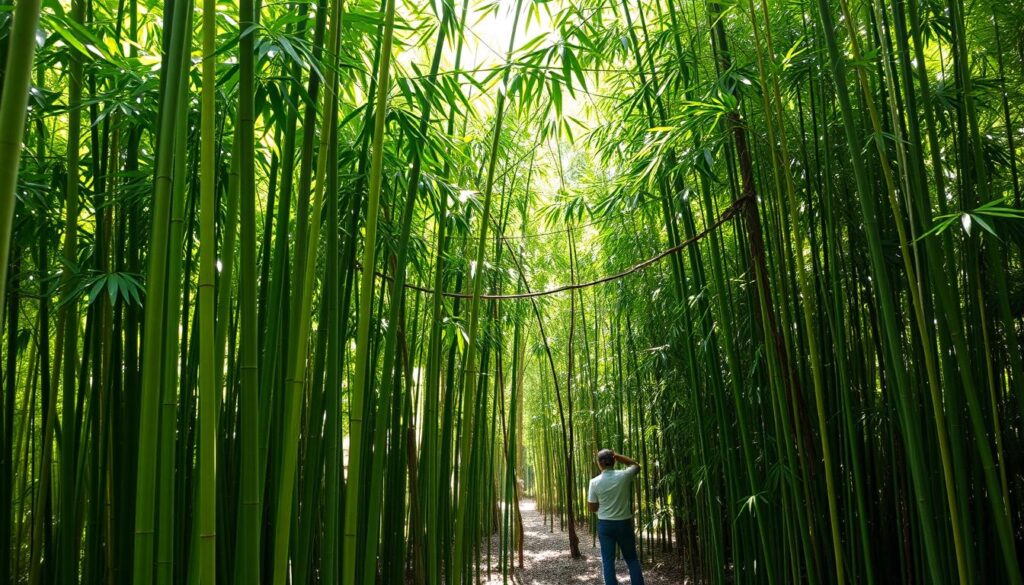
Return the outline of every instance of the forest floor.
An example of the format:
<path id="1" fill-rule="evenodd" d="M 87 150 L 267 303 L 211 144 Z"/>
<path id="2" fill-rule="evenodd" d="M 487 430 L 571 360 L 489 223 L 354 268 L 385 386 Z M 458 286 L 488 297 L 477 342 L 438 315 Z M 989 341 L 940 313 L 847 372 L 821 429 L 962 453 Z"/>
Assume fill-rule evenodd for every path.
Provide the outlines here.
<path id="1" fill-rule="evenodd" d="M 579 531 L 582 559 L 572 559 L 569 555 L 568 533 L 558 530 L 552 532 L 533 500 L 523 500 L 520 507 L 524 525 L 524 568 L 516 570 L 514 582 L 519 585 L 603 585 L 600 552 L 597 544 L 592 542 L 592 538 L 583 524 Z M 688 585 L 693 582 L 683 575 L 682 564 L 677 554 L 663 554 L 657 552 L 653 562 L 645 555 L 642 562 L 646 585 Z M 487 585 L 498 585 L 504 583 L 497 567 L 497 551 L 493 563 L 495 569 L 490 579 L 482 581 Z M 627 566 L 620 558 L 617 562 L 617 571 L 619 582 L 624 584 L 629 582 Z M 491 546 L 493 551 L 499 550 L 496 536 Z M 486 569 L 480 572 L 486 576 Z"/>

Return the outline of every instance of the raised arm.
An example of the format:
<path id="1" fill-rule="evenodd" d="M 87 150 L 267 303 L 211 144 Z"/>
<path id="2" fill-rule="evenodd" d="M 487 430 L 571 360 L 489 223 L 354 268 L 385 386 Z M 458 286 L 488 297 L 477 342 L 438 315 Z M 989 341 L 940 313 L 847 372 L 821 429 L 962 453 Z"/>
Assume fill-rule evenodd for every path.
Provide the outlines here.
<path id="1" fill-rule="evenodd" d="M 640 464 L 636 461 L 624 455 L 616 453 L 614 456 L 615 460 L 620 463 L 629 467 L 635 467 L 637 472 L 640 468 Z"/>

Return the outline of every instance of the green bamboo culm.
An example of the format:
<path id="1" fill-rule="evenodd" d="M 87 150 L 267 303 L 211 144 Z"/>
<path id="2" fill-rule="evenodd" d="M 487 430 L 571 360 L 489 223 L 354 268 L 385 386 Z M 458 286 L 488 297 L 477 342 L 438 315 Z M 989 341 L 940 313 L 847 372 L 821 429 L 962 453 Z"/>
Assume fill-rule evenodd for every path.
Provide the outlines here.
<path id="1" fill-rule="evenodd" d="M 199 527 L 199 584 L 216 584 L 217 572 L 217 457 L 218 419 L 220 415 L 219 403 L 218 370 L 222 367 L 218 359 L 217 338 L 215 334 L 215 277 L 217 262 L 215 246 L 215 225 L 217 216 L 215 203 L 216 175 L 216 13 L 216 0 L 204 0 L 202 8 L 202 62 L 200 194 L 200 268 L 198 289 L 200 350 L 199 371 L 199 501 L 198 505 Z"/>
<path id="2" fill-rule="evenodd" d="M 469 422 L 463 430 L 459 452 L 464 468 L 459 477 L 459 494 L 462 499 L 456 513 L 455 536 L 451 577 L 452 583 L 461 584 L 471 538 L 476 531 L 470 531 L 467 514 L 473 501 L 469 495 L 473 476 L 466 470 L 474 454 L 474 430 L 472 425 L 476 420 L 477 378 L 480 373 L 477 369 L 477 339 L 480 317 L 481 297 L 483 289 L 484 256 L 488 242 L 487 233 L 491 218 L 490 213 L 505 110 L 506 94 L 503 90 L 497 96 L 483 195 L 483 203 L 480 220 L 480 233 L 471 269 L 471 290 L 470 313 L 467 337 L 467 355 L 465 359 L 462 394 L 464 420 Z M 518 27 L 522 1 L 517 0 L 506 58 L 507 63 L 515 45 L 515 34 Z M 509 73 L 507 68 L 503 76 L 503 84 L 507 87 Z"/>
<path id="3" fill-rule="evenodd" d="M 35 33 L 40 13 L 40 1 L 27 0 L 18 2 L 11 27 L 8 49 L 8 59 L 5 67 L 0 106 L 0 298 L 6 298 L 7 273 L 15 208 L 18 171 L 21 152 L 21 138 L 24 134 L 35 47 Z"/>
<path id="4" fill-rule="evenodd" d="M 364 231 L 364 243 L 359 284 L 359 305 L 357 311 L 356 348 L 354 359 L 354 373 L 352 379 L 349 418 L 349 455 L 346 481 L 344 531 L 341 567 L 343 585 L 357 585 L 357 556 L 359 517 L 363 508 L 360 504 L 360 491 L 363 487 L 364 457 L 369 445 L 363 419 L 367 389 L 373 382 L 368 379 L 370 367 L 370 322 L 372 315 L 374 268 L 376 264 L 376 243 L 381 191 L 383 182 L 383 151 L 391 58 L 395 18 L 395 0 L 386 0 L 384 4 L 381 49 L 377 73 L 377 99 L 375 104 L 366 217 Z M 362 575 L 363 583 L 373 582 L 377 575 Z M 386 421 L 377 420 L 376 425 L 384 425 Z"/>
<path id="5" fill-rule="evenodd" d="M 7 299 L 8 270 L 13 233 L 14 216 L 17 203 L 17 188 L 22 141 L 25 129 L 35 47 L 35 31 L 39 20 L 41 3 L 37 1 L 19 2 L 15 11 L 8 44 L 7 62 L 4 69 L 3 83 L 0 87 L 0 299 Z M 13 448 L 6 436 L 13 436 L 13 424 L 5 422 L 0 428 L 4 428 L 4 454 L 0 456 L 8 460 L 1 478 L 0 517 L 4 525 L 11 526 L 13 518 L 13 474 L 10 470 L 11 457 L 9 453 Z M 11 535 L 8 529 L 0 540 L 0 576 L 11 576 Z M 13 392 L 9 392 L 8 400 L 14 402 Z M 7 410 L 13 410 L 14 405 L 10 403 Z M 11 363 L 9 359 L 7 371 Z"/>
<path id="6" fill-rule="evenodd" d="M 307 376 L 307 351 L 310 323 L 305 317 L 311 313 L 317 253 L 319 246 L 328 159 L 329 145 L 332 141 L 337 109 L 331 106 L 336 72 L 332 67 L 321 102 L 321 154 L 318 160 L 315 189 L 311 207 L 312 212 L 308 228 L 308 240 L 303 257 L 296 257 L 294 282 L 299 284 L 298 294 L 293 300 L 294 329 L 295 341 L 290 355 L 290 370 L 286 379 L 284 443 L 284 456 L 281 464 L 276 519 L 279 528 L 276 534 L 274 550 L 274 584 L 285 585 L 288 572 L 288 558 L 293 498 L 298 462 L 299 423 L 302 395 Z M 341 34 L 343 2 L 336 0 L 331 17 L 328 55 L 337 56 Z M 299 229 L 300 235 L 306 230 Z"/>
<path id="7" fill-rule="evenodd" d="M 76 365 L 79 354 L 79 343 L 80 308 L 78 299 L 68 299 L 58 313 L 58 344 L 63 355 L 59 377 L 61 384 L 61 414 L 60 455 L 65 464 L 61 466 L 58 484 L 61 488 L 59 502 L 61 516 L 70 520 L 61 524 L 56 537 L 56 574 L 58 579 L 69 580 L 77 578 L 79 567 L 77 550 L 79 505 L 76 479 L 79 464 L 79 448 L 77 390 L 81 388 Z M 85 86 L 83 56 L 75 53 L 68 55 L 68 103 L 69 109 L 66 163 L 67 173 L 64 194 L 64 230 L 60 253 L 64 264 L 61 272 L 61 283 L 67 287 L 73 281 L 79 240 L 79 216 L 83 205 L 81 185 L 82 112 L 81 107 Z M 82 24 L 85 20 L 85 6 L 81 1 L 71 4 L 71 21 Z"/>
<path id="8" fill-rule="evenodd" d="M 262 501 L 260 495 L 264 478 L 259 474 L 260 436 L 260 420 L 257 301 L 258 278 L 257 269 L 257 235 L 254 116 L 255 70 L 256 0 L 239 0 L 239 45 L 238 138 L 239 200 L 239 268 L 238 385 L 241 451 L 237 501 L 237 535 L 234 572 L 236 583 L 261 583 L 261 537 Z"/>
<path id="9" fill-rule="evenodd" d="M 155 526 L 157 503 L 157 434 L 162 383 L 164 316 L 168 302 L 176 302 L 166 298 L 170 232 L 173 163 L 175 156 L 175 132 L 182 90 L 187 33 L 186 19 L 191 13 L 188 0 L 181 0 L 170 5 L 171 15 L 162 104 L 158 131 L 156 174 L 154 184 L 150 251 L 148 256 L 147 299 L 143 328 L 145 335 L 141 367 L 144 391 L 140 399 L 139 418 L 138 472 L 137 476 L 133 581 L 137 585 L 148 585 L 153 582 L 155 567 Z"/>

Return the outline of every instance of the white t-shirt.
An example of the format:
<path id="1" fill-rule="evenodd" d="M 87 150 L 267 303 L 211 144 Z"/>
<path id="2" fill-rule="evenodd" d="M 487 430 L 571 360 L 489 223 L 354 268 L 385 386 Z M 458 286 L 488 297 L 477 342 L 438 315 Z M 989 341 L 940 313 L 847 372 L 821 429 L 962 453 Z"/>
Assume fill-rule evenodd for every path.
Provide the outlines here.
<path id="1" fill-rule="evenodd" d="M 627 520 L 632 518 L 630 506 L 631 485 L 633 478 L 640 472 L 640 467 L 635 464 L 623 470 L 604 469 L 599 476 L 590 479 L 588 493 L 588 502 L 599 504 L 597 515 L 599 520 Z"/>

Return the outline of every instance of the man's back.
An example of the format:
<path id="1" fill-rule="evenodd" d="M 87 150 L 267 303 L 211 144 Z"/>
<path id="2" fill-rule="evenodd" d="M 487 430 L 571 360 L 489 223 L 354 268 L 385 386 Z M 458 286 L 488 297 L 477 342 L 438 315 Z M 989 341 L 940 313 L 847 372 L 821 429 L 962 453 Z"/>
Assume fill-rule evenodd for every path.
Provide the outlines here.
<path id="1" fill-rule="evenodd" d="M 633 479 L 639 471 L 639 467 L 631 466 L 623 470 L 606 469 L 599 475 L 590 480 L 588 501 L 600 504 L 597 513 L 599 520 L 626 520 L 632 517 L 630 506 L 631 484 Z"/>
<path id="2" fill-rule="evenodd" d="M 603 574 L 605 585 L 617 585 L 618 581 L 615 572 L 615 554 L 616 548 L 621 550 L 623 558 L 629 568 L 631 585 L 645 585 L 636 548 L 634 530 L 630 505 L 632 480 L 639 472 L 640 468 L 637 462 L 623 455 L 616 454 L 610 449 L 603 449 L 597 453 L 597 461 L 602 473 L 590 481 L 588 493 L 588 508 L 598 516 L 597 534 L 601 547 Z M 619 471 L 613 469 L 616 462 L 628 465 L 626 469 Z"/>

